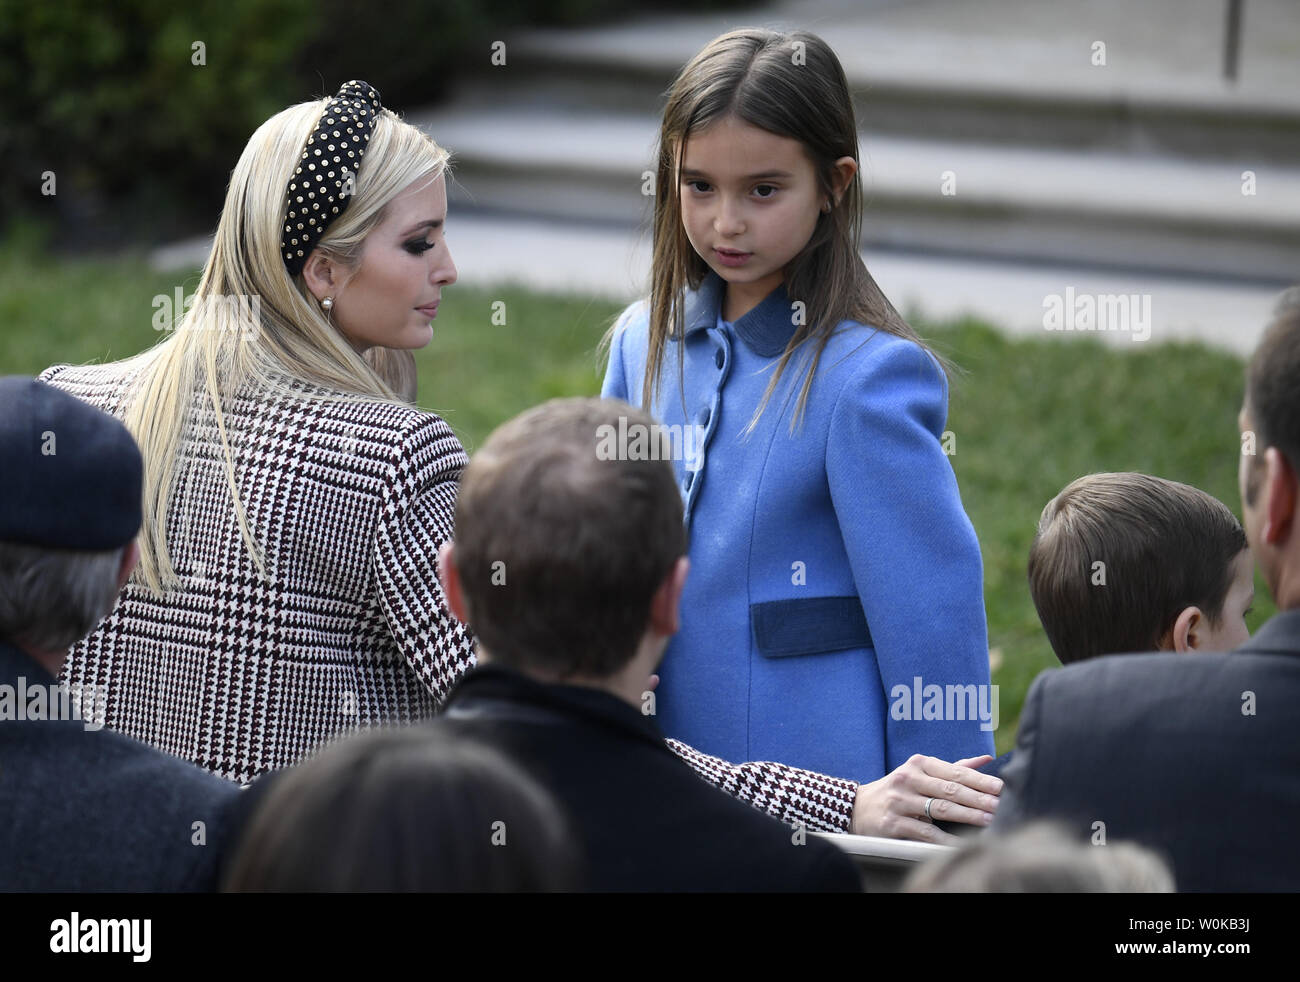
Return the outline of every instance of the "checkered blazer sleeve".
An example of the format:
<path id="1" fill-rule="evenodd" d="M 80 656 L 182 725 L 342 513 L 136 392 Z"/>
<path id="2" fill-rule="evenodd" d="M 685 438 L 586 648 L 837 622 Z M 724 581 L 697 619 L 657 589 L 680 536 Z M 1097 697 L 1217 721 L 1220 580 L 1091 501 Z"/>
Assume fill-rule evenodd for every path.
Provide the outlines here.
<path id="1" fill-rule="evenodd" d="M 703 753 L 678 741 L 669 739 L 667 745 L 705 781 L 789 825 L 801 824 L 809 831 L 849 832 L 858 783 L 772 762 L 755 762 L 736 764 Z"/>
<path id="2" fill-rule="evenodd" d="M 437 574 L 437 557 L 440 546 L 452 536 L 457 486 L 468 457 L 448 424 L 434 415 L 415 418 L 392 449 L 389 471 L 383 492 L 374 548 L 375 575 L 379 601 L 398 649 L 440 704 L 473 663 L 473 638 L 468 629 L 450 614 Z"/>

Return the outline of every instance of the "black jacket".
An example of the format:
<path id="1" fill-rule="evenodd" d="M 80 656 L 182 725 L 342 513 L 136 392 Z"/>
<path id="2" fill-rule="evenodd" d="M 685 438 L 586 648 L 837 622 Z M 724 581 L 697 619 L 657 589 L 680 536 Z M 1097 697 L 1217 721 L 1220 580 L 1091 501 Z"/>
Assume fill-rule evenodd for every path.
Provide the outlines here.
<path id="1" fill-rule="evenodd" d="M 1179 891 L 1300 891 L 1300 851 L 1295 844 L 1295 823 L 1300 801 L 1300 609 L 1273 616 L 1245 645 L 1228 654 L 1127 654 L 1095 659 L 1042 673 L 1031 688 L 1023 710 L 1014 757 L 1001 776 L 1007 782 L 993 830 L 1002 831 L 1034 818 L 1057 817 L 1091 840 L 1102 829 L 1108 842 L 1131 839 L 1155 849 L 1171 861 Z"/>
<path id="2" fill-rule="evenodd" d="M 47 695 L 35 696 L 35 689 L 56 686 L 56 680 L 32 658 L 12 646 L 0 643 L 0 892 L 24 891 L 57 892 L 209 891 L 215 888 L 217 871 L 227 844 L 223 815 L 239 794 L 238 786 L 207 773 L 193 765 L 108 729 L 88 729 L 84 720 L 50 718 Z M 28 694 L 20 708 L 18 695 Z"/>
<path id="3" fill-rule="evenodd" d="M 590 888 L 597 891 L 858 891 L 861 883 L 851 860 L 836 847 L 787 826 L 704 782 L 667 747 L 655 720 L 610 694 L 587 687 L 542 684 L 500 667 L 486 666 L 473 670 L 452 694 L 442 715 L 428 726 L 474 738 L 500 750 L 523 766 L 560 801 L 584 848 Z"/>

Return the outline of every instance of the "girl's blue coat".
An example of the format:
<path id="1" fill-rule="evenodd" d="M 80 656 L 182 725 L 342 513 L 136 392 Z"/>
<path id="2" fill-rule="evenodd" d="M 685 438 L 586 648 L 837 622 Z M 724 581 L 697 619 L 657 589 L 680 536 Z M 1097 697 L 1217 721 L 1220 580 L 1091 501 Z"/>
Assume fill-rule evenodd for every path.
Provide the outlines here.
<path id="1" fill-rule="evenodd" d="M 678 339 L 671 339 L 651 412 L 670 426 L 676 445 L 689 452 L 691 425 L 699 426 L 703 446 L 694 459 L 674 459 L 691 535 L 691 566 L 682 603 L 682 626 L 665 653 L 656 701 L 665 734 L 730 761 L 771 760 L 861 781 L 875 780 L 917 752 L 950 760 L 993 752 L 992 721 L 981 723 L 978 693 L 989 716 L 989 664 L 979 545 L 941 442 L 947 415 L 947 382 L 935 360 L 914 343 L 853 322 L 841 323 L 822 354 L 801 430 L 788 431 L 804 372 L 804 351 L 796 353 L 751 437 L 742 437 L 796 323 L 783 287 L 729 327 L 719 323 L 723 281 L 712 272 L 685 305 L 685 405 L 677 371 Z M 602 394 L 640 405 L 647 354 L 647 307 L 641 302 L 625 310 L 616 328 Z"/>

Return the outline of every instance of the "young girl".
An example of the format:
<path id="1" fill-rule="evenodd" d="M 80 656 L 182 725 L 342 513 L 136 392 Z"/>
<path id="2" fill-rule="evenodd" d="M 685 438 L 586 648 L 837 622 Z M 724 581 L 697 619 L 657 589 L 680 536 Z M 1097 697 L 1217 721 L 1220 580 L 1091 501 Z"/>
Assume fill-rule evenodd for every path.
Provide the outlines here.
<path id="1" fill-rule="evenodd" d="M 947 408 L 946 372 L 872 281 L 857 251 L 862 206 L 854 110 L 843 70 L 829 47 L 813 34 L 742 30 L 718 37 L 685 66 L 670 91 L 660 131 L 650 299 L 629 307 L 614 326 L 603 394 L 648 407 L 665 423 L 692 432 L 695 451 L 675 460 L 692 540 L 681 630 L 665 654 L 656 702 L 666 734 L 729 760 L 772 760 L 871 783 L 919 753 L 951 760 L 992 752 L 994 719 L 980 719 L 978 695 L 989 708 L 989 667 L 979 546 L 941 443 Z M 937 814 L 979 824 L 986 816 L 933 802 L 941 798 L 992 810 L 984 796 L 945 792 L 939 774 L 983 790 L 998 789 L 965 768 L 931 761 L 923 774 L 909 768 L 902 812 L 923 823 Z M 896 833 L 936 836 L 911 824 Z"/>

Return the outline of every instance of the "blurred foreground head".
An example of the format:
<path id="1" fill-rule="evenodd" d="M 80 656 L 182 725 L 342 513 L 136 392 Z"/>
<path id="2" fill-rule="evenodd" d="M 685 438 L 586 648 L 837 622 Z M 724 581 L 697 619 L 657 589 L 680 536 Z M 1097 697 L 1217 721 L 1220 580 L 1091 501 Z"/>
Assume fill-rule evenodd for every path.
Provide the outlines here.
<path id="1" fill-rule="evenodd" d="M 1052 822 L 1035 822 L 1006 835 L 983 834 L 943 857 L 927 862 L 912 873 L 904 885 L 904 892 L 917 893 L 1119 893 L 1142 892 L 1166 893 L 1175 892 L 1173 876 L 1166 864 L 1154 852 L 1134 844 L 1095 845 L 1080 841 Z"/>
<path id="2" fill-rule="evenodd" d="M 542 892 L 576 890 L 581 883 L 576 852 L 566 819 L 550 795 L 518 767 L 490 748 L 418 727 L 368 733 L 331 745 L 306 763 L 277 775 L 252 815 L 225 879 L 225 892 Z"/>

